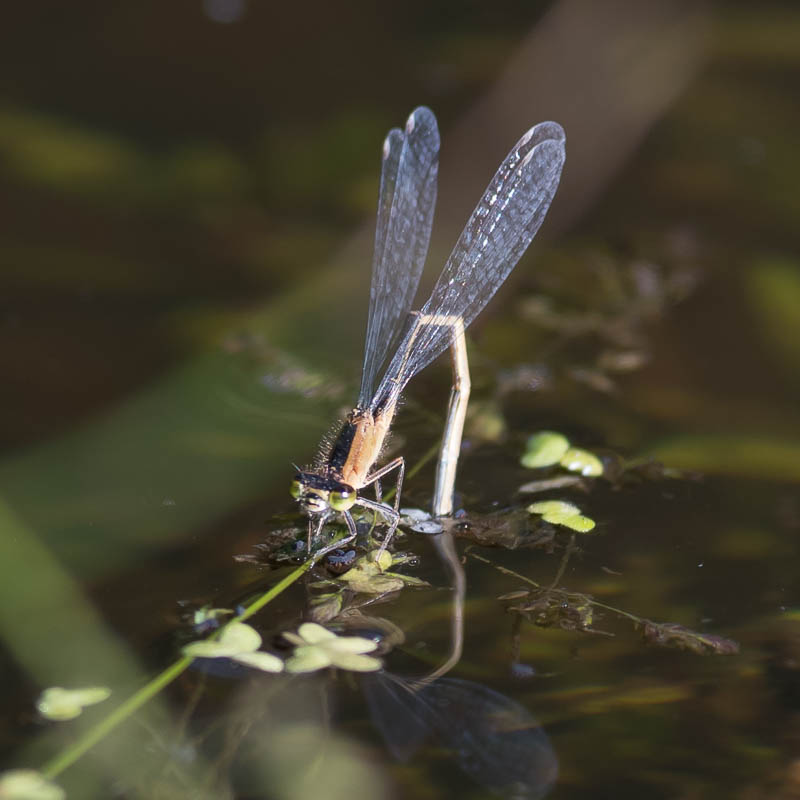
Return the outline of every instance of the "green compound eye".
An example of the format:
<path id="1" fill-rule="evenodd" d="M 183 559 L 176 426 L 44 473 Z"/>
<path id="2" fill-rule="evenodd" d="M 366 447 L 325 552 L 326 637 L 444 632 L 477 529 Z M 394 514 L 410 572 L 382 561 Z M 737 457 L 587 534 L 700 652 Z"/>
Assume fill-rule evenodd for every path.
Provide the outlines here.
<path id="1" fill-rule="evenodd" d="M 299 499 L 303 493 L 303 487 L 302 483 L 298 480 L 294 480 L 291 485 L 289 491 L 291 496 L 295 499 Z"/>
<path id="2" fill-rule="evenodd" d="M 345 511 L 349 509 L 354 505 L 356 498 L 356 492 L 352 490 L 342 490 L 340 491 L 331 491 L 328 500 L 330 507 L 336 511 Z"/>

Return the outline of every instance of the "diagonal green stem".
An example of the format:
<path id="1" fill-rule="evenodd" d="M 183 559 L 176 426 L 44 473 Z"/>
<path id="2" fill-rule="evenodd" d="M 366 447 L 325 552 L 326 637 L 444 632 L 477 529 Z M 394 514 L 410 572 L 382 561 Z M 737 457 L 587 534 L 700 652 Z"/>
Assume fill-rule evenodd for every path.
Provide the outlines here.
<path id="1" fill-rule="evenodd" d="M 173 663 L 89 730 L 75 742 L 57 755 L 43 767 L 42 771 L 45 776 L 52 779 L 71 766 L 87 752 L 185 671 L 194 659 L 184 656 Z M 315 565 L 319 557 L 309 559 L 286 576 L 246 607 L 244 611 L 229 622 L 241 622 L 253 616 Z M 437 453 L 438 444 L 427 451 L 408 473 L 409 477 L 418 472 L 421 467 Z"/>
<path id="2" fill-rule="evenodd" d="M 171 665 L 114 710 L 77 740 L 44 766 L 41 772 L 47 777 L 52 779 L 76 762 L 83 755 L 160 691 L 185 671 L 194 659 L 183 657 Z"/>
<path id="3" fill-rule="evenodd" d="M 184 656 L 177 660 L 120 705 L 71 745 L 65 749 L 43 767 L 42 771 L 45 776 L 52 779 L 71 766 L 87 752 L 185 671 L 192 662 L 192 658 Z M 240 622 L 251 617 L 298 579 L 314 565 L 315 559 L 309 559 L 260 596 L 232 621 Z"/>

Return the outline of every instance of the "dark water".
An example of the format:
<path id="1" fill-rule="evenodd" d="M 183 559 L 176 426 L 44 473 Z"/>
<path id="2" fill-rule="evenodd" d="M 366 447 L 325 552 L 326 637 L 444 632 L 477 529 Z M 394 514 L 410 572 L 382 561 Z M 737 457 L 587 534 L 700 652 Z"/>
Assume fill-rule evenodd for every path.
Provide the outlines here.
<path id="1" fill-rule="evenodd" d="M 293 471 L 354 396 L 365 317 L 373 213 L 382 136 L 420 102 L 435 109 L 442 129 L 441 189 L 429 266 L 435 274 L 497 162 L 530 123 L 556 118 L 567 131 L 567 168 L 540 238 L 471 333 L 473 404 L 457 483 L 471 529 L 494 536 L 519 534 L 524 506 L 540 497 L 570 499 L 599 524 L 563 562 L 570 535 L 558 530 L 547 548 L 510 550 L 457 540 L 467 578 L 463 658 L 445 677 L 416 692 L 412 681 L 444 661 L 450 647 L 452 592 L 430 537 L 407 536 L 400 544 L 421 562 L 405 570 L 432 583 L 361 610 L 399 626 L 406 642 L 387 656 L 388 674 L 366 687 L 350 673 L 291 678 L 191 669 L 56 779 L 72 797 L 486 797 L 547 797 L 788 798 L 800 796 L 800 587 L 797 576 L 800 523 L 800 268 L 797 141 L 800 16 L 793 4 L 559 3 L 274 6 L 210 1 L 172 4 L 20 4 L 6 9 L 0 39 L 0 369 L 0 549 L 4 767 L 42 767 L 177 657 L 189 607 L 238 604 L 285 574 L 234 559 L 297 521 L 287 490 Z M 518 465 L 526 437 L 540 429 L 555 429 L 619 467 L 620 459 L 657 459 L 681 474 L 641 470 L 534 497 L 516 491 L 539 475 Z M 449 377 L 439 364 L 412 382 L 393 444 L 413 467 L 439 436 Z M 33 706 L 42 688 L 108 684 L 113 697 L 72 722 L 44 723 Z M 738 642 L 737 655 L 705 655 L 646 642 L 632 616 Z M 252 619 L 269 647 L 300 622 L 309 590 L 301 580 Z M 566 591 L 547 627 L 518 619 L 498 597 L 530 587 L 522 578 Z M 404 503 L 424 508 L 430 501 L 434 469 L 429 461 L 405 485 Z M 602 606 L 577 625 L 586 595 Z"/>

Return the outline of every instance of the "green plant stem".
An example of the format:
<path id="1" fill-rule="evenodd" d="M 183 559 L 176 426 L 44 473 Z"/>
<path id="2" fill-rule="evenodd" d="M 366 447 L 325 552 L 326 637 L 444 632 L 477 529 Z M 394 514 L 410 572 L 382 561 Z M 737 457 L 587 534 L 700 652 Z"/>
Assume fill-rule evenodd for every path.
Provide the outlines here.
<path id="1" fill-rule="evenodd" d="M 42 773 L 51 780 L 71 766 L 100 741 L 185 671 L 194 659 L 184 656 L 172 664 L 90 729 L 74 743 L 65 749 L 42 768 Z M 317 559 L 311 558 L 298 567 L 260 596 L 229 622 L 241 622 L 253 616 L 316 564 Z M 417 472 L 425 463 L 435 456 L 439 446 L 438 444 L 429 449 L 408 473 L 408 478 Z"/>
<path id="2" fill-rule="evenodd" d="M 42 773 L 51 780 L 71 766 L 93 747 L 152 698 L 182 674 L 190 665 L 194 659 L 184 656 L 177 660 L 125 701 L 89 730 L 75 742 L 65 749 L 42 768 Z M 256 599 L 237 617 L 232 620 L 240 622 L 251 617 L 279 595 L 314 565 L 315 559 L 309 559 Z"/>
<path id="3" fill-rule="evenodd" d="M 171 665 L 114 710 L 77 740 L 44 766 L 41 772 L 48 778 L 52 779 L 76 762 L 83 755 L 160 691 L 183 673 L 194 659 L 183 657 Z"/>
<path id="4" fill-rule="evenodd" d="M 241 622 L 253 616 L 287 588 L 296 581 L 316 563 L 316 559 L 312 558 L 303 563 L 250 604 L 238 617 L 235 617 L 233 621 Z"/>

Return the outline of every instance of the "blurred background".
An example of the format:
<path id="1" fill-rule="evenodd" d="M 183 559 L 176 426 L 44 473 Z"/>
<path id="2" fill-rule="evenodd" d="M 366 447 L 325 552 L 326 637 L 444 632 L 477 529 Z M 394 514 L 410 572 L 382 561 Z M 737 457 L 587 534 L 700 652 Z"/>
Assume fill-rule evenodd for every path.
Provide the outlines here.
<path id="1" fill-rule="evenodd" d="M 796 672 L 800 453 L 800 161 L 797 154 L 800 16 L 796 3 L 558 0 L 551 2 L 270 3 L 257 0 L 43 2 L 7 4 L 0 35 L 0 630 L 4 636 L 9 720 L 0 742 L 14 762 L 38 734 L 26 711 L 41 685 L 85 679 L 87 664 L 110 664 L 131 685 L 167 662 L 162 643 L 173 627 L 176 600 L 230 593 L 256 579 L 257 572 L 231 560 L 267 535 L 273 517 L 293 511 L 287 492 L 294 462 L 309 461 L 320 438 L 356 394 L 365 318 L 382 138 L 420 103 L 435 111 L 442 131 L 440 191 L 425 287 L 430 285 L 494 169 L 526 128 L 543 119 L 558 120 L 567 132 L 567 163 L 559 193 L 538 239 L 472 333 L 476 407 L 459 484 L 466 507 L 508 506 L 525 477 L 517 462 L 523 436 L 539 428 L 555 427 L 581 443 L 706 474 L 702 488 L 673 489 L 678 502 L 601 493 L 595 511 L 618 531 L 599 543 L 577 577 L 615 559 L 635 570 L 624 604 L 696 626 L 703 621 L 752 645 L 745 666 L 723 667 L 723 696 L 698 709 L 690 661 L 671 662 L 670 679 L 689 681 L 680 718 L 687 729 L 712 715 L 707 732 L 740 723 L 704 764 L 681 752 L 686 774 L 662 794 L 654 793 L 665 763 L 636 749 L 643 720 L 614 719 L 622 750 L 648 764 L 622 783 L 606 750 L 589 759 L 598 731 L 561 730 L 562 798 L 604 785 L 666 797 L 800 797 Z M 413 384 L 397 437 L 411 462 L 437 437 L 449 379 L 444 368 L 433 368 Z M 593 667 L 614 685 L 629 654 L 604 650 Z M 430 500 L 430 468 L 408 495 L 419 506 Z M 747 709 L 733 722 L 723 711 L 731 697 L 747 696 Z M 499 657 L 474 671 L 496 681 L 507 667 Z M 471 576 L 487 604 L 502 589 Z"/>

